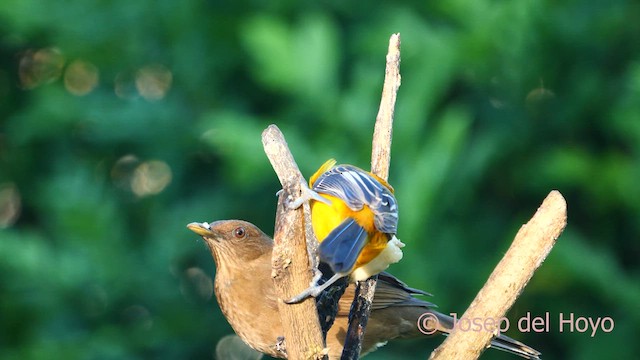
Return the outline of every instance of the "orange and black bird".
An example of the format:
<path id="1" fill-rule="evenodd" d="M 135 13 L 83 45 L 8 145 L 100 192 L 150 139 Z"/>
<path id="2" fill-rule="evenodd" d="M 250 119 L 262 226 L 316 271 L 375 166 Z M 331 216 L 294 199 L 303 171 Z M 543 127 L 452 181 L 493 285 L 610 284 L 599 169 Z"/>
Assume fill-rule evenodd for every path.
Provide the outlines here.
<path id="1" fill-rule="evenodd" d="M 317 277 L 309 288 L 286 302 L 291 303 L 299 302 L 309 296 L 315 297 L 339 279 L 348 276 L 350 281 L 361 281 L 384 270 L 391 264 L 399 261 L 402 257 L 401 247 L 405 245 L 396 238 L 398 219 L 398 208 L 393 188 L 384 180 L 373 174 L 352 165 L 336 165 L 336 160 L 330 158 L 310 177 L 309 185 L 302 197 L 293 202 L 290 207 L 298 207 L 304 201 L 310 201 L 312 226 L 319 243 L 319 259 L 331 269 L 333 276 L 320 286 L 316 285 Z"/>
<path id="2" fill-rule="evenodd" d="M 215 285 L 215 294 L 222 312 L 238 336 L 253 349 L 274 357 L 286 358 L 286 338 L 283 342 L 283 328 L 278 308 L 278 300 L 271 276 L 272 239 L 253 224 L 238 220 L 228 220 L 209 223 L 189 223 L 188 228 L 202 237 L 210 250 L 216 264 Z M 372 309 L 362 344 L 362 356 L 385 344 L 389 340 L 400 338 L 416 338 L 433 334 L 448 334 L 454 326 L 452 317 L 433 311 L 434 305 L 415 296 L 428 294 L 423 291 L 411 288 L 390 274 L 382 272 L 379 277 L 372 305 Z M 337 316 L 325 339 L 330 360 L 340 359 L 348 326 L 348 315 L 354 296 L 354 285 L 350 284 L 339 300 Z M 526 359 L 539 359 L 541 353 L 524 344 L 501 334 L 492 340 L 491 347 L 512 353 Z"/>

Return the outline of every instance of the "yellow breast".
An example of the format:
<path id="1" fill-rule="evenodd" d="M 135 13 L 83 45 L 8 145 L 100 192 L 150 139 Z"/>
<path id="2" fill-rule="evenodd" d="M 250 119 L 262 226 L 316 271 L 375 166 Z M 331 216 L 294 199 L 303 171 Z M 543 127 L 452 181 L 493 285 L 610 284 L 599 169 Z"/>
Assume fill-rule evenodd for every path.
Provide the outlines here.
<path id="1" fill-rule="evenodd" d="M 376 230 L 372 211 L 365 205 L 361 211 L 352 211 L 343 201 L 336 197 L 324 194 L 319 194 L 331 201 L 331 205 L 316 201 L 312 201 L 312 226 L 315 234 L 319 242 L 323 241 L 329 233 L 347 218 L 353 218 L 359 225 L 363 227 L 368 234 L 368 243 L 362 251 L 355 266 L 357 268 L 367 263 L 380 254 L 381 251 L 386 247 L 388 239 L 387 235 Z"/>

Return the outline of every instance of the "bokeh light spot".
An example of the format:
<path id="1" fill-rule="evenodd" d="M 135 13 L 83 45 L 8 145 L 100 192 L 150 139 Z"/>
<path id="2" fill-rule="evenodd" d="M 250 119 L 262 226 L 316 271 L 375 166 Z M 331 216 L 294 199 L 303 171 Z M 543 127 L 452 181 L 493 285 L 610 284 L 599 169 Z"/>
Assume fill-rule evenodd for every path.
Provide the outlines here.
<path id="1" fill-rule="evenodd" d="M 135 155 L 131 154 L 127 154 L 118 159 L 112 168 L 110 173 L 112 180 L 116 186 L 123 189 L 130 190 L 133 177 L 134 177 L 134 173 L 137 167 L 140 163 L 139 159 Z"/>
<path id="2" fill-rule="evenodd" d="M 98 85 L 99 79 L 99 73 L 97 67 L 89 62 L 81 60 L 75 60 L 66 69 L 64 77 L 64 83 L 67 90 L 74 95 L 81 96 L 88 94 Z"/>
<path id="3" fill-rule="evenodd" d="M 11 183 L 6 183 L 4 184 L 0 184 L 0 228 L 6 228 L 14 224 L 21 212 L 21 198 L 17 187 Z"/>
<path id="4" fill-rule="evenodd" d="M 156 194 L 164 190 L 171 181 L 172 179 L 172 173 L 170 167 L 165 162 L 154 160 L 140 164 L 135 170 L 131 184 L 132 191 L 137 195 L 141 197 Z"/>
<path id="5" fill-rule="evenodd" d="M 214 290 L 212 278 L 203 270 L 197 267 L 192 267 L 185 270 L 182 282 L 180 288 L 181 292 L 185 298 L 190 299 L 195 298 L 204 301 L 208 301 L 213 295 L 213 290 Z"/>
<path id="6" fill-rule="evenodd" d="M 544 84 L 542 80 L 540 80 L 540 86 L 530 91 L 527 95 L 525 100 L 528 105 L 532 105 L 538 103 L 554 98 L 555 94 L 550 90 L 544 87 Z"/>
<path id="7" fill-rule="evenodd" d="M 53 48 L 46 48 L 35 51 L 30 49 L 24 52 L 20 58 L 18 71 L 21 86 L 26 89 L 32 89 L 45 83 L 49 83 L 59 78 L 65 61 L 63 56 L 59 49 Z"/>
<path id="8" fill-rule="evenodd" d="M 135 79 L 134 75 L 130 72 L 124 71 L 117 74 L 114 81 L 114 91 L 117 96 L 122 99 L 131 99 L 137 97 L 138 93 L 136 88 Z"/>
<path id="9" fill-rule="evenodd" d="M 138 326 L 145 330 L 151 329 L 153 325 L 153 319 L 150 312 L 146 307 L 139 305 L 133 305 L 124 309 L 123 314 L 125 318 L 130 324 L 134 326 Z"/>
<path id="10" fill-rule="evenodd" d="M 154 101 L 164 99 L 172 84 L 173 75 L 164 65 L 154 64 L 153 65 L 149 65 L 142 68 L 136 73 L 136 80 L 135 78 L 136 87 L 141 96 L 148 100 Z"/>

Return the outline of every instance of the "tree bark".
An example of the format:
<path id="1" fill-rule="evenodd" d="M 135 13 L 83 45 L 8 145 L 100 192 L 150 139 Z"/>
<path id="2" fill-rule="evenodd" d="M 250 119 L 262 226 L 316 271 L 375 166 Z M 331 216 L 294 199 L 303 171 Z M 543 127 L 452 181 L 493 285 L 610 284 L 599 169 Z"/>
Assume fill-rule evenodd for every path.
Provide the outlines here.
<path id="1" fill-rule="evenodd" d="M 274 246 L 272 258 L 272 276 L 279 300 L 278 305 L 284 332 L 284 345 L 289 359 L 319 359 L 326 358 L 326 351 L 318 318 L 314 298 L 309 298 L 297 304 L 287 304 L 281 299 L 288 299 L 298 294 L 308 287 L 312 279 L 310 268 L 314 266 L 307 250 L 307 240 L 305 224 L 310 225 L 310 221 L 305 221 L 305 213 L 309 213 L 308 204 L 295 210 L 289 209 L 286 205 L 287 200 L 301 195 L 301 185 L 304 180 L 283 136 L 277 126 L 271 124 L 262 134 L 263 147 L 282 185 L 283 189 L 279 196 L 274 233 Z"/>

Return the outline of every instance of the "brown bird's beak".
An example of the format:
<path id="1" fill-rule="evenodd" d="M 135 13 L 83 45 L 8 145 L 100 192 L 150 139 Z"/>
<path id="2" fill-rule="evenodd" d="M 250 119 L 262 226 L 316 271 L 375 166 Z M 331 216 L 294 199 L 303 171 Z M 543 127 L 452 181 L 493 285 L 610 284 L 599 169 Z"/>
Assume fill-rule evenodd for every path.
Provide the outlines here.
<path id="1" fill-rule="evenodd" d="M 187 225 L 187 228 L 199 235 L 202 236 L 213 237 L 214 235 L 210 228 L 210 224 L 206 222 L 200 223 L 196 222 L 192 222 Z"/>

